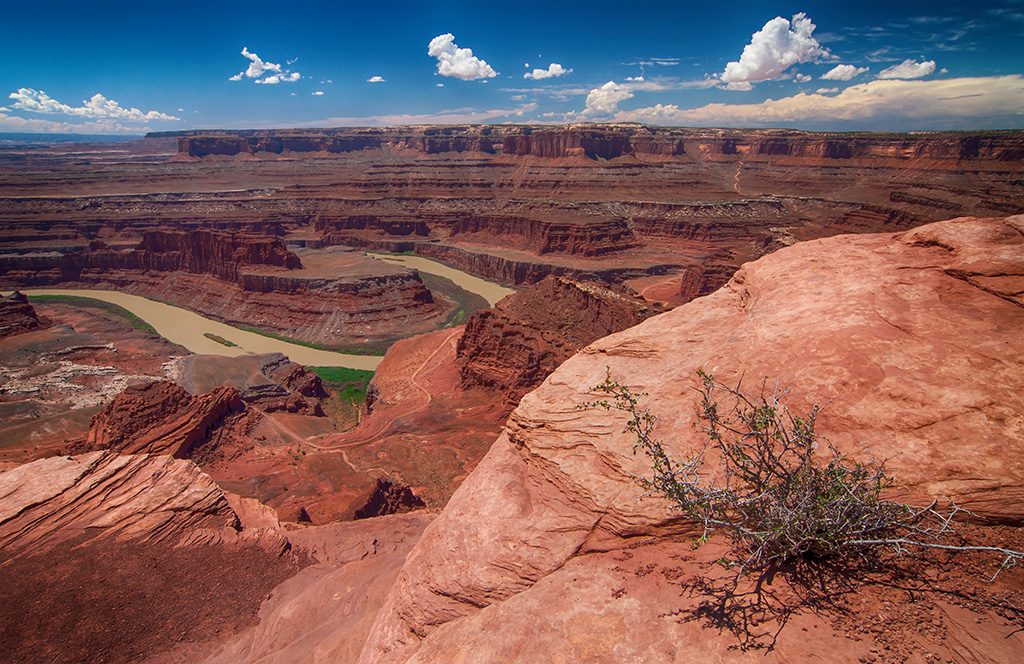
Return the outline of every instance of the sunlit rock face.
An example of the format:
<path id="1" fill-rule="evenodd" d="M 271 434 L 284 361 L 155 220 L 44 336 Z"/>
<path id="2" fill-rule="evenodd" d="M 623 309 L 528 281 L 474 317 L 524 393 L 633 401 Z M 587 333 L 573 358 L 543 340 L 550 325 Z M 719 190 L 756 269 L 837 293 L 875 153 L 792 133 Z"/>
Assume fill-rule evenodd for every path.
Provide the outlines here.
<path id="1" fill-rule="evenodd" d="M 556 661 L 614 661 L 612 655 L 644 661 L 677 661 L 672 653 L 686 652 L 705 658 L 728 652 L 729 639 L 686 623 L 663 620 L 664 604 L 649 597 L 680 603 L 678 589 L 643 580 L 648 573 L 694 575 L 699 569 L 687 566 L 686 540 L 655 538 L 689 529 L 661 498 L 645 497 L 633 478 L 649 472 L 644 455 L 633 455 L 634 438 L 623 431 L 623 415 L 582 409 L 607 372 L 630 387 L 659 418 L 655 431 L 671 454 L 693 454 L 703 442 L 690 423 L 697 406 L 694 373 L 701 368 L 725 382 L 756 389 L 765 377 L 789 389 L 789 409 L 798 414 L 825 403 L 816 428 L 844 453 L 858 459 L 888 459 L 897 497 L 920 504 L 946 495 L 988 523 L 1024 524 L 1024 422 L 1024 350 L 1018 334 L 1024 327 L 1024 217 L 964 218 L 927 225 L 905 233 L 839 237 L 798 244 L 743 267 L 723 289 L 593 343 L 562 365 L 538 388 L 524 397 L 501 436 L 411 553 L 382 609 L 361 658 L 362 662 L 427 662 L 469 651 L 486 653 L 500 661 L 529 661 L 538 643 Z M 783 639 L 771 656 L 782 662 L 806 654 L 801 639 Z M 594 652 L 580 634 L 598 635 L 609 651 Z M 644 551 L 631 552 L 630 543 L 644 541 Z"/>

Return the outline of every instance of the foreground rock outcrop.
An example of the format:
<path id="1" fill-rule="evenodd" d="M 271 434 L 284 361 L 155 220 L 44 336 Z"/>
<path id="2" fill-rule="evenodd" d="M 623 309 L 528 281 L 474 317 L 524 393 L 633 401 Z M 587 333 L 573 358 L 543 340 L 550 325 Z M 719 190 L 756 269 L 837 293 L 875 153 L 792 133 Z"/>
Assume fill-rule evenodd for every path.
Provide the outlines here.
<path id="1" fill-rule="evenodd" d="M 253 501 L 226 494 L 191 461 L 160 455 L 98 451 L 71 457 L 50 457 L 0 472 L 0 568 L 5 576 L 3 601 L 0 605 L 0 649 L 6 662 L 100 661 L 123 664 L 169 655 L 172 661 L 196 661 L 190 642 L 204 642 L 250 627 L 259 605 L 275 585 L 296 574 L 306 561 L 292 554 L 273 512 Z"/>
<path id="2" fill-rule="evenodd" d="M 121 540 L 180 543 L 202 531 L 240 530 L 240 523 L 221 489 L 192 462 L 163 455 L 121 455 L 107 450 L 71 457 L 53 457 L 37 461 L 0 473 L 0 546 L 5 558 L 28 551 L 37 554 L 63 541 L 109 537 Z"/>
<path id="3" fill-rule="evenodd" d="M 688 541 L 665 536 L 689 531 L 661 498 L 643 498 L 632 477 L 649 472 L 644 458 L 634 455 L 620 415 L 579 409 L 608 371 L 635 391 L 649 394 L 644 403 L 660 417 L 656 431 L 671 454 L 690 454 L 703 444 L 689 420 L 696 407 L 694 372 L 701 367 L 726 382 L 756 386 L 764 376 L 790 388 L 789 407 L 797 414 L 827 402 L 816 427 L 842 451 L 862 460 L 887 458 L 899 498 L 918 501 L 946 495 L 988 523 L 1024 524 L 1024 352 L 1019 333 L 1024 327 L 1024 217 L 1004 219 L 956 219 L 897 235 L 845 236 L 799 244 L 746 266 L 720 291 L 597 342 L 568 361 L 519 404 L 504 433 L 411 552 L 363 650 L 360 662 L 426 662 L 473 651 L 505 661 L 531 661 L 538 647 L 556 661 L 678 661 L 678 657 L 747 660 L 730 637 L 671 619 L 670 585 L 644 586 L 646 574 L 659 569 L 662 581 L 698 573 L 687 561 Z M 814 628 L 809 636 L 780 639 L 769 657 L 784 662 L 806 656 L 810 637 L 842 661 L 855 661 L 883 642 L 828 638 Z M 961 642 L 915 634 L 914 647 L 981 661 L 1001 661 L 982 641 Z M 936 609 L 949 639 L 964 625 L 954 610 Z M 566 619 L 534 621 L 539 611 L 554 611 Z M 501 623 L 500 639 L 490 628 Z"/>

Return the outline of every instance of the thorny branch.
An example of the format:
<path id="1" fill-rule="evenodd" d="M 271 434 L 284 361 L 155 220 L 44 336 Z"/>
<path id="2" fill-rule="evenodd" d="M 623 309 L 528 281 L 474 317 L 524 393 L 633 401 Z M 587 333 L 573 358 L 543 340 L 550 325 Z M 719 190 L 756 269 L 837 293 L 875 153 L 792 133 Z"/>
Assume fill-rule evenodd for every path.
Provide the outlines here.
<path id="1" fill-rule="evenodd" d="M 902 555 L 908 547 L 938 548 L 953 551 L 990 551 L 1004 556 L 1000 570 L 1024 560 L 1024 553 L 997 547 L 955 546 L 938 541 L 954 532 L 954 517 L 967 512 L 951 502 L 945 515 L 936 508 L 937 502 L 924 506 L 911 506 L 880 498 L 882 491 L 894 484 L 884 470 L 884 462 L 859 462 L 842 454 L 814 429 L 820 407 L 814 406 L 806 417 L 792 415 L 783 400 L 789 391 L 763 381 L 757 393 L 744 392 L 741 381 L 733 388 L 698 370 L 696 390 L 701 400 L 694 426 L 707 437 L 703 446 L 694 456 L 672 459 L 653 432 L 658 418 L 640 403 L 647 393 L 637 393 L 612 378 L 609 370 L 604 381 L 592 389 L 604 397 L 581 407 L 623 411 L 629 416 L 625 430 L 636 438 L 634 453 L 641 451 L 652 460 L 652 476 L 636 479 L 649 492 L 663 495 L 704 529 L 704 539 L 715 530 L 726 533 L 740 557 L 736 573 L 766 568 L 791 561 L 866 556 L 881 549 Z M 703 471 L 709 451 L 719 458 L 721 472 L 711 477 Z"/>

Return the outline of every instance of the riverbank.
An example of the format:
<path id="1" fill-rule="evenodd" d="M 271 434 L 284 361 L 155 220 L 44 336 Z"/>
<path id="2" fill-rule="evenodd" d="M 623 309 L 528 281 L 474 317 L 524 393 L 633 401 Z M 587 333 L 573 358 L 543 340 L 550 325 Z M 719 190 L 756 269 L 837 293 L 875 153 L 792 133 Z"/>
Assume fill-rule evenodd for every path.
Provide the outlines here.
<path id="1" fill-rule="evenodd" d="M 87 289 L 25 289 L 20 291 L 30 297 L 39 295 L 85 297 L 118 305 L 151 325 L 160 336 L 195 353 L 235 357 L 249 353 L 259 354 L 281 352 L 297 363 L 318 366 L 343 367 L 371 371 L 375 371 L 382 358 L 339 353 L 306 347 L 243 330 L 204 317 L 191 311 L 138 296 L 114 291 Z M 222 338 L 236 345 L 230 347 L 206 336 L 208 334 Z"/>
<path id="2" fill-rule="evenodd" d="M 234 357 L 250 353 L 265 353 L 282 352 L 299 364 L 326 367 L 341 367 L 375 372 L 383 357 L 344 353 L 314 348 L 231 326 L 180 307 L 121 292 L 95 289 L 21 289 L 28 296 L 56 296 L 76 298 L 89 298 L 119 306 L 151 326 L 157 334 L 194 353 Z M 410 268 L 448 281 L 480 300 L 474 306 L 463 302 L 457 312 L 463 313 L 459 320 L 446 321 L 446 326 L 461 324 L 469 309 L 476 310 L 484 301 L 490 306 L 515 291 L 448 266 L 422 257 L 379 254 L 367 254 L 373 257 Z M 434 283 L 433 288 L 439 288 L 442 284 Z"/>

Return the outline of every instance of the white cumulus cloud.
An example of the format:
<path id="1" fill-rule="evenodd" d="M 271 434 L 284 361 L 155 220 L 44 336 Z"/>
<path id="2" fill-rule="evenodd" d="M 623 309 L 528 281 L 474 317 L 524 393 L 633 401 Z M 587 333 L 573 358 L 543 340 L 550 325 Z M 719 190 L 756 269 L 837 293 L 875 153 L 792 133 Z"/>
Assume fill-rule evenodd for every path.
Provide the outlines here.
<path id="1" fill-rule="evenodd" d="M 254 79 L 254 83 L 267 84 L 277 84 L 283 82 L 293 82 L 299 80 L 302 76 L 297 72 L 290 72 L 277 63 L 267 62 L 263 60 L 255 53 L 248 51 L 247 47 L 243 47 L 241 54 L 251 61 L 247 69 L 229 78 L 229 81 L 240 81 L 244 78 Z M 297 61 L 297 59 L 288 61 L 289 65 Z"/>
<path id="2" fill-rule="evenodd" d="M 927 61 L 917 62 L 911 59 L 908 59 L 897 65 L 894 65 L 882 70 L 876 77 L 880 79 L 911 79 L 920 78 L 932 74 L 936 68 L 936 63 L 933 61 Z"/>
<path id="3" fill-rule="evenodd" d="M 325 92 L 317 90 L 319 91 L 315 91 L 311 94 L 314 96 L 321 96 L 325 94 L 323 93 Z"/>
<path id="4" fill-rule="evenodd" d="M 587 96 L 585 109 L 580 113 L 580 117 L 598 117 L 611 115 L 617 112 L 619 103 L 633 97 L 633 93 L 626 87 L 619 85 L 613 81 L 609 81 L 602 86 L 591 90 Z"/>
<path id="5" fill-rule="evenodd" d="M 28 88 L 20 88 L 17 92 L 9 94 L 9 98 L 14 100 L 11 109 L 41 113 L 63 114 L 98 119 L 108 119 L 123 120 L 132 122 L 165 121 L 179 120 L 179 118 L 156 111 L 143 112 L 136 108 L 123 108 L 116 101 L 108 99 L 98 92 L 89 99 L 82 102 L 83 106 L 75 107 L 62 103 L 52 98 L 44 92 Z"/>
<path id="6" fill-rule="evenodd" d="M 254 83 L 261 84 L 278 84 L 282 82 L 294 82 L 302 78 L 298 72 L 291 72 L 293 73 L 276 74 L 260 79 L 255 80 Z"/>
<path id="7" fill-rule="evenodd" d="M 378 75 L 375 75 L 368 79 L 367 78 L 367 82 L 372 83 L 379 83 L 386 82 L 384 78 Z"/>
<path id="8" fill-rule="evenodd" d="M 529 79 L 538 80 L 556 77 L 558 77 L 572 72 L 572 69 L 566 69 L 561 65 L 557 63 L 551 63 L 547 69 L 534 69 L 532 72 L 524 73 L 524 79 Z"/>
<path id="9" fill-rule="evenodd" d="M 840 92 L 838 87 L 833 87 L 831 88 L 820 88 L 816 90 L 816 94 L 831 94 Z"/>
<path id="10" fill-rule="evenodd" d="M 796 82 L 801 83 L 805 83 L 811 81 L 812 77 L 808 75 L 797 73 L 795 77 Z"/>
<path id="11" fill-rule="evenodd" d="M 833 80 L 848 81 L 856 77 L 865 72 L 869 71 L 869 67 L 857 67 L 853 65 L 841 64 L 836 66 L 819 78 L 826 80 Z"/>
<path id="12" fill-rule="evenodd" d="M 812 36 L 815 26 L 803 12 L 793 16 L 792 22 L 781 17 L 777 17 L 767 22 L 762 29 L 753 35 L 751 41 L 744 49 L 739 61 L 729 62 L 719 79 L 732 90 L 750 90 L 753 83 L 776 79 L 787 69 L 794 64 L 814 61 L 830 53 Z"/>
<path id="13" fill-rule="evenodd" d="M 454 35 L 447 33 L 433 38 L 428 46 L 428 55 L 438 59 L 437 69 L 440 75 L 469 81 L 498 76 L 497 72 L 483 60 L 473 55 L 472 49 L 466 48 L 459 48 L 454 42 Z"/>

